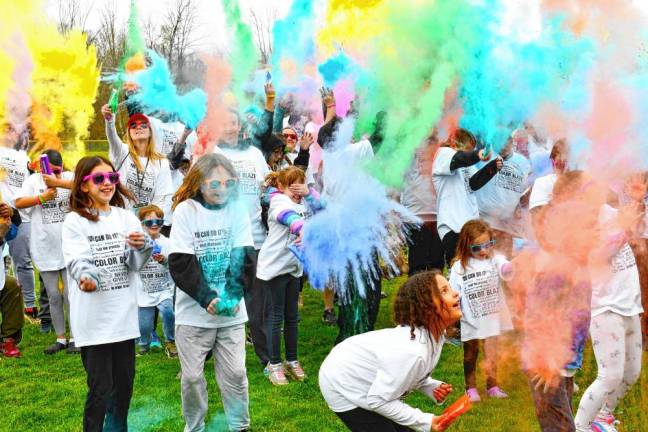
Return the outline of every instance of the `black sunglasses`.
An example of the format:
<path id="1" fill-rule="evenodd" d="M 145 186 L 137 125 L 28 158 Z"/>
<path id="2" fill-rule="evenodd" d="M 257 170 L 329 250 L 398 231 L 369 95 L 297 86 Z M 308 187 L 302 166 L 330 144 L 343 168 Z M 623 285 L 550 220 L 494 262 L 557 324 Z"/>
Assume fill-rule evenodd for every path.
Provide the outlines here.
<path id="1" fill-rule="evenodd" d="M 146 220 L 142 221 L 142 224 L 150 228 L 154 226 L 162 226 L 164 221 L 163 219 L 148 219 L 150 220 Z"/>

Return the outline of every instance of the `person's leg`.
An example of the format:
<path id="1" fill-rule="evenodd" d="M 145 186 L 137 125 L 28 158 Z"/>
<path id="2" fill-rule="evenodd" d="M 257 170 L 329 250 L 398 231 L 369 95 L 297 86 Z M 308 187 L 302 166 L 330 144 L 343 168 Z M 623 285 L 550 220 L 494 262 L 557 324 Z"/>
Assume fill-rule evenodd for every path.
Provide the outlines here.
<path id="1" fill-rule="evenodd" d="M 38 300 L 39 308 L 37 318 L 40 322 L 41 326 L 41 333 L 47 333 L 52 330 L 52 321 L 49 304 L 49 300 L 47 295 L 47 291 L 44 287 L 44 283 L 39 273 L 39 302 Z"/>
<path id="2" fill-rule="evenodd" d="M 434 222 L 426 223 L 425 226 L 430 231 L 431 237 L 431 252 L 430 265 L 432 269 L 437 269 L 442 271 L 444 267 L 444 252 L 442 243 L 437 230 L 437 226 L 436 221 Z"/>
<path id="3" fill-rule="evenodd" d="M 0 342 L 7 338 L 13 338 L 16 343 L 20 342 L 22 330 L 24 324 L 23 303 L 23 299 L 21 290 L 17 283 L 16 279 L 10 276 L 6 276 L 5 284 L 3 289 L 0 293 L 0 313 L 2 320 L 0 324 Z"/>
<path id="4" fill-rule="evenodd" d="M 81 347 L 81 356 L 83 365 L 87 375 L 87 382 L 88 390 L 84 410 L 83 428 L 84 432 L 102 432 L 106 413 L 113 386 L 112 367 L 112 349 L 111 344 L 105 344 L 101 345 Z"/>
<path id="5" fill-rule="evenodd" d="M 619 402 L 625 395 L 630 387 L 636 383 L 640 376 L 642 364 L 642 342 L 640 317 L 637 315 L 630 317 L 622 317 L 624 323 L 625 333 L 625 337 L 622 338 L 624 343 L 625 357 L 623 376 L 621 383 L 612 394 L 608 394 L 601 413 L 603 416 L 613 414 Z"/>
<path id="6" fill-rule="evenodd" d="M 399 425 L 388 419 L 374 412 L 360 408 L 356 408 L 352 410 L 343 412 L 334 412 L 351 432 L 406 432 L 413 430 L 405 426 Z"/>
<path id="7" fill-rule="evenodd" d="M 284 334 L 285 358 L 287 362 L 298 361 L 298 330 L 299 316 L 298 303 L 300 283 L 300 279 L 288 275 L 286 282 L 285 307 Z"/>
<path id="8" fill-rule="evenodd" d="M 267 322 L 270 311 L 268 296 L 267 292 L 260 280 L 256 278 L 256 271 L 258 255 L 258 251 L 254 251 L 246 254 L 246 272 L 244 275 L 244 298 L 249 321 L 248 322 L 253 345 L 256 354 L 261 364 L 266 366 L 270 356 L 268 347 Z"/>
<path id="9" fill-rule="evenodd" d="M 431 249 L 429 231 L 426 230 L 424 225 L 418 227 L 412 228 L 410 232 L 410 240 L 408 246 L 408 267 L 409 265 L 408 277 L 427 269 L 428 261 L 431 254 L 430 249 Z"/>
<path id="10" fill-rule="evenodd" d="M 536 389 L 536 386 L 529 376 L 529 383 L 535 406 L 536 416 L 540 425 L 542 432 L 575 432 L 575 428 L 571 406 L 571 398 L 573 390 L 573 379 L 560 377 L 558 386 L 554 388 L 548 388 L 545 393 L 543 386 Z"/>
<path id="11" fill-rule="evenodd" d="M 230 431 L 248 430 L 250 424 L 249 407 L 248 382 L 245 364 L 245 328 L 243 324 L 229 327 L 219 328 L 217 333 L 216 342 L 213 350 L 215 373 Z"/>
<path id="12" fill-rule="evenodd" d="M 53 326 L 58 339 L 65 339 L 66 335 L 65 315 L 64 306 L 64 299 L 63 295 L 59 290 L 59 271 L 44 271 L 40 273 L 41 279 L 44 285 L 40 288 L 46 290 L 48 295 L 50 311 L 52 319 Z"/>
<path id="13" fill-rule="evenodd" d="M 268 342 L 269 362 L 274 365 L 281 364 L 282 360 L 281 351 L 281 337 L 282 327 L 285 317 L 285 312 L 287 285 L 289 275 L 281 275 L 269 281 L 263 281 L 263 287 L 269 294 L 271 301 L 272 308 L 270 318 L 268 321 Z"/>
<path id="14" fill-rule="evenodd" d="M 335 292 L 331 286 L 327 285 L 322 293 L 322 297 L 324 305 L 324 309 L 322 319 L 323 322 L 328 325 L 333 325 L 337 322 L 337 317 L 334 310 Z"/>
<path id="15" fill-rule="evenodd" d="M 609 311 L 593 317 L 590 326 L 590 331 L 594 353 L 597 362 L 598 374 L 594 382 L 588 387 L 580 401 L 575 418 L 575 424 L 578 431 L 589 431 L 590 424 L 602 408 L 608 394 L 612 394 L 620 388 L 624 373 L 624 364 L 622 360 L 625 354 L 624 339 L 622 334 L 623 324 L 623 317 L 613 312 Z"/>
<path id="16" fill-rule="evenodd" d="M 497 377 L 497 369 L 498 353 L 497 349 L 498 341 L 498 337 L 492 337 L 484 340 L 484 366 L 486 377 L 486 388 L 491 389 L 498 386 Z"/>
<path id="17" fill-rule="evenodd" d="M 476 380 L 476 371 L 480 340 L 471 340 L 463 342 L 463 362 L 465 383 L 465 387 L 467 391 L 471 389 L 476 389 L 477 385 Z"/>
<path id="18" fill-rule="evenodd" d="M 181 325 L 177 325 L 175 330 L 176 342 L 181 368 L 181 395 L 183 415 L 186 425 L 185 432 L 203 431 L 204 427 L 204 422 L 208 406 L 208 400 L 207 385 L 204 374 L 204 365 L 208 353 L 212 351 L 215 345 L 217 330 Z"/>
<path id="19" fill-rule="evenodd" d="M 458 240 L 459 234 L 451 231 L 443 236 L 442 243 L 446 265 L 449 270 L 451 268 L 453 259 L 454 259 L 456 252 L 456 248 Z"/>
<path id="20" fill-rule="evenodd" d="M 30 222 L 23 222 L 18 228 L 17 236 L 13 240 L 9 241 L 9 252 L 12 258 L 15 273 L 22 290 L 25 308 L 31 308 L 35 307 L 34 273 L 29 249 L 30 237 Z"/>
<path id="21" fill-rule="evenodd" d="M 175 342 L 175 319 L 172 300 L 170 299 L 166 299 L 156 306 L 162 318 L 163 330 L 164 335 L 166 342 Z"/>
<path id="22" fill-rule="evenodd" d="M 141 351 L 148 351 L 150 346 L 151 338 L 151 334 L 153 330 L 154 316 L 156 308 L 154 307 L 138 307 L 138 313 L 140 336 L 138 344 Z"/>
<path id="23" fill-rule="evenodd" d="M 135 340 L 128 340 L 110 344 L 112 347 L 112 369 L 113 385 L 111 395 L 108 402 L 106 416 L 104 424 L 104 432 L 128 432 L 127 421 L 128 413 L 133 391 L 133 385 L 135 373 Z"/>

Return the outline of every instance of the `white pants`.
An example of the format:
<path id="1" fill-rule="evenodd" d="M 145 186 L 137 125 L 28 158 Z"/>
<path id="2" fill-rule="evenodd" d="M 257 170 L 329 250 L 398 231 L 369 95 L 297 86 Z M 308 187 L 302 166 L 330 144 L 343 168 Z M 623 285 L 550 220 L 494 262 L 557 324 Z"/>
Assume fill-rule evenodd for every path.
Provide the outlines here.
<path id="1" fill-rule="evenodd" d="M 207 354 L 212 350 L 214 361 L 216 380 L 219 387 L 229 430 L 236 431 L 249 429 L 249 408 L 248 383 L 245 364 L 245 331 L 244 324 L 215 329 L 178 325 L 175 330 L 176 344 L 182 371 L 181 378 L 181 394 L 183 414 L 186 424 L 184 432 L 203 432 L 205 428 L 205 419 L 208 407 L 207 383 L 204 374 L 204 366 Z"/>
<path id="2" fill-rule="evenodd" d="M 598 374 L 596 379 L 585 392 L 581 398 L 575 421 L 577 431 L 590 431 L 590 424 L 599 413 L 604 416 L 613 413 L 619 402 L 628 390 L 638 379 L 640 375 L 642 358 L 642 342 L 640 318 L 638 315 L 629 317 L 608 311 L 592 318 L 590 329 L 593 348 L 598 367 Z"/>

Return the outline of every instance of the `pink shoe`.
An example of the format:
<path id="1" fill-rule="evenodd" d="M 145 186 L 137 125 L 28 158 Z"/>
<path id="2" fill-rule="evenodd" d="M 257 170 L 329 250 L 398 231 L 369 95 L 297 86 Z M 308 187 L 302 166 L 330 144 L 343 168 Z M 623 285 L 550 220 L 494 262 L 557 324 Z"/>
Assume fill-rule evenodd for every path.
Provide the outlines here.
<path id="1" fill-rule="evenodd" d="M 481 401 L 481 398 L 476 388 L 469 388 L 466 392 L 466 394 L 469 398 L 471 402 L 476 403 Z"/>
<path id="2" fill-rule="evenodd" d="M 494 386 L 487 390 L 487 393 L 488 397 L 493 398 L 501 399 L 504 398 L 508 398 L 509 396 L 497 386 Z"/>

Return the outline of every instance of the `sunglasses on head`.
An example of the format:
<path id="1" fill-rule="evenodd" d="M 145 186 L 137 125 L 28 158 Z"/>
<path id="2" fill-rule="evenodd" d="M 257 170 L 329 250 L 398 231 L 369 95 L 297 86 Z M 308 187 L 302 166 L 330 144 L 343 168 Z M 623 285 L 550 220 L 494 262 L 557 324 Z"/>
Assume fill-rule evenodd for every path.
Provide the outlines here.
<path id="1" fill-rule="evenodd" d="M 471 252 L 474 253 L 478 253 L 483 250 L 488 250 L 492 248 L 495 244 L 496 242 L 494 239 L 487 242 L 480 244 L 474 244 L 470 246 Z"/>
<path id="2" fill-rule="evenodd" d="M 106 179 L 112 184 L 116 184 L 120 182 L 120 174 L 117 172 L 105 172 L 99 173 L 90 174 L 84 177 L 83 180 L 85 182 L 91 179 L 95 185 L 99 185 L 104 183 Z"/>
<path id="3" fill-rule="evenodd" d="M 142 224 L 150 228 L 154 226 L 162 226 L 164 221 L 163 219 L 148 219 L 150 220 L 146 220 L 142 221 Z"/>
<path id="4" fill-rule="evenodd" d="M 131 129 L 137 129 L 135 128 L 144 129 L 148 129 L 149 125 L 149 123 L 148 122 L 140 121 L 137 121 L 129 123 L 128 127 Z"/>
<path id="5" fill-rule="evenodd" d="M 209 182 L 209 188 L 215 190 L 223 188 L 228 190 L 234 188 L 238 182 L 234 179 L 227 179 L 229 180 L 222 181 L 216 180 Z"/>

